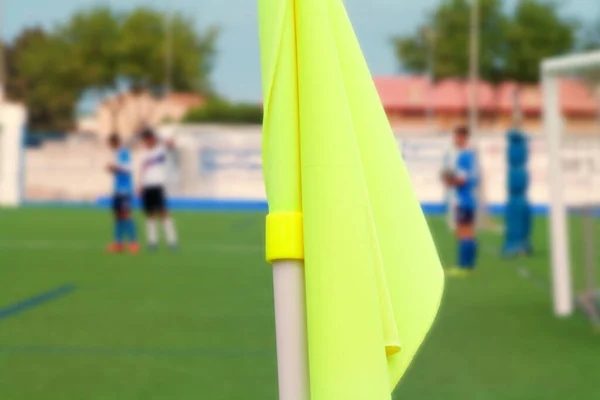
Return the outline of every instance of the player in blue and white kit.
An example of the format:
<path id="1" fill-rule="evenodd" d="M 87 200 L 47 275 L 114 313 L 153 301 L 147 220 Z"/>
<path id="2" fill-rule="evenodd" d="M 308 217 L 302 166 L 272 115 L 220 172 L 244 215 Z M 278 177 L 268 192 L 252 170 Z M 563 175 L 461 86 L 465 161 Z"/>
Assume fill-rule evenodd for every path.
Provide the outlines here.
<path id="1" fill-rule="evenodd" d="M 477 189 L 479 182 L 479 176 L 477 156 L 475 151 L 469 147 L 469 129 L 461 126 L 454 130 L 453 137 L 456 150 L 455 163 L 453 168 L 444 172 L 443 178 L 446 185 L 453 189 L 454 195 L 456 226 L 456 233 L 458 241 L 458 267 L 449 271 L 450 276 L 464 276 L 473 271 L 476 265 L 477 253 L 477 248 L 475 219 L 477 212 Z"/>
<path id="2" fill-rule="evenodd" d="M 141 197 L 143 209 L 146 216 L 147 238 L 149 250 L 155 250 L 158 245 L 158 238 L 157 219 L 161 219 L 168 244 L 173 249 L 177 249 L 178 245 L 178 239 L 175 224 L 168 211 L 166 186 L 167 182 L 168 168 L 168 149 L 175 147 L 171 141 L 162 141 L 152 129 L 144 129 L 141 134 L 141 138 L 144 145 L 144 150 L 141 158 L 142 166 L 140 173 L 141 189 Z"/>
<path id="3" fill-rule="evenodd" d="M 114 241 L 109 247 L 109 252 L 114 253 L 119 253 L 125 250 L 125 240 L 127 240 L 129 245 L 129 251 L 132 253 L 138 253 L 140 248 L 137 242 L 136 228 L 132 215 L 132 202 L 134 191 L 134 187 L 131 155 L 129 149 L 123 146 L 120 137 L 116 134 L 109 136 L 108 145 L 114 153 L 114 161 L 108 165 L 107 170 L 113 175 L 114 179 L 113 207 L 115 221 L 114 232 Z"/>

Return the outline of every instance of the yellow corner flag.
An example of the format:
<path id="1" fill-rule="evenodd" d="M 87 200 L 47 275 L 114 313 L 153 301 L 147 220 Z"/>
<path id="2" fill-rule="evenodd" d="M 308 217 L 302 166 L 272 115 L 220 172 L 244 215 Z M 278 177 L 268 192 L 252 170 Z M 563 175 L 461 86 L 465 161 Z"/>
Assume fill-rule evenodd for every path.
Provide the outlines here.
<path id="1" fill-rule="evenodd" d="M 439 307 L 443 288 L 443 274 L 435 246 L 401 158 L 392 132 L 341 0 L 259 0 L 260 31 L 265 109 L 263 155 L 270 214 L 267 220 L 267 259 L 272 262 L 280 260 L 304 260 L 310 391 L 310 400 L 373 400 L 388 399 L 429 331 Z"/>

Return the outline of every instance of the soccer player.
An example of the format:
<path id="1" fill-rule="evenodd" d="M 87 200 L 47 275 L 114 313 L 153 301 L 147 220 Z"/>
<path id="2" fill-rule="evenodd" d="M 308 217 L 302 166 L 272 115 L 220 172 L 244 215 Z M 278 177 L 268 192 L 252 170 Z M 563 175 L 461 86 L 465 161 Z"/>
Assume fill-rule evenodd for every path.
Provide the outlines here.
<path id="1" fill-rule="evenodd" d="M 477 248 L 475 218 L 477 211 L 477 199 L 476 194 L 479 181 L 479 176 L 477 156 L 475 151 L 469 147 L 469 128 L 461 126 L 454 129 L 453 138 L 456 149 L 455 165 L 453 169 L 447 170 L 443 173 L 443 180 L 448 187 L 453 189 L 455 198 L 456 232 L 458 243 L 458 266 L 449 271 L 449 276 L 466 276 L 475 269 L 477 254 Z"/>
<path id="2" fill-rule="evenodd" d="M 114 153 L 114 161 L 107 166 L 108 171 L 114 176 L 114 183 L 113 208 L 115 220 L 114 233 L 114 241 L 108 248 L 109 252 L 114 253 L 122 253 L 125 249 L 124 242 L 126 238 L 129 243 L 129 252 L 134 253 L 139 252 L 139 246 L 137 242 L 136 228 L 133 220 L 131 208 L 134 187 L 132 174 L 131 157 L 130 150 L 123 146 L 119 134 L 112 134 L 107 141 L 110 148 Z"/>
<path id="3" fill-rule="evenodd" d="M 445 201 L 447 209 L 447 221 L 448 227 L 453 233 L 456 229 L 456 205 L 454 193 L 454 189 L 451 187 L 446 187 L 445 196 Z M 442 174 L 445 171 L 451 171 L 454 169 L 456 153 L 455 155 L 454 143 L 452 146 L 444 155 L 443 164 Z"/>
<path id="4" fill-rule="evenodd" d="M 166 192 L 165 188 L 167 180 L 168 147 L 174 147 L 171 142 L 162 142 L 151 129 L 146 129 L 142 132 L 141 137 L 145 150 L 142 159 L 140 178 L 141 182 L 141 195 L 143 207 L 147 221 L 147 237 L 149 250 L 155 250 L 158 245 L 158 236 L 157 219 L 161 219 L 168 244 L 172 249 L 176 249 L 178 246 L 177 234 L 173 220 L 168 213 L 166 201 Z"/>

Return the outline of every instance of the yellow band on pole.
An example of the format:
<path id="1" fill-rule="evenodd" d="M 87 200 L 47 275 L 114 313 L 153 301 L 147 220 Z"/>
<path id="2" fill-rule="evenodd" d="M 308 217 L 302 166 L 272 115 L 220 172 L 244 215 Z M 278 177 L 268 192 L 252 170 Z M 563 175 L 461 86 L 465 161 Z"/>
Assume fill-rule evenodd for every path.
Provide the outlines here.
<path id="1" fill-rule="evenodd" d="M 299 212 L 276 212 L 268 215 L 266 221 L 266 258 L 269 263 L 279 260 L 304 260 L 303 223 L 303 214 Z"/>

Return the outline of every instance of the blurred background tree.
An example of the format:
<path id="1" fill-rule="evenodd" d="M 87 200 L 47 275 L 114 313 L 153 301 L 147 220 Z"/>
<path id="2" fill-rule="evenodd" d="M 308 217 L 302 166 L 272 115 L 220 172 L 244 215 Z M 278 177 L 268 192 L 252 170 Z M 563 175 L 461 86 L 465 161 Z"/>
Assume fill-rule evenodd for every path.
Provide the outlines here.
<path id="1" fill-rule="evenodd" d="M 538 0 L 520 0 L 510 17 L 506 38 L 507 54 L 506 52 L 505 73 L 506 77 L 520 82 L 537 82 L 539 78 L 539 64 L 543 59 L 563 54 L 573 50 L 576 44 L 578 24 L 574 21 L 561 15 L 559 3 L 551 2 L 542 2 Z"/>
<path id="2" fill-rule="evenodd" d="M 165 84 L 177 91 L 194 91 L 206 94 L 212 91 L 209 77 L 216 52 L 216 40 L 218 36 L 218 28 L 212 27 L 200 33 L 195 27 L 193 19 L 178 13 L 168 15 L 149 8 L 139 8 L 124 16 L 120 34 L 119 57 L 120 61 L 119 76 L 125 79 L 135 87 L 158 92 L 166 89 Z M 170 54 L 170 74 L 167 78 L 166 54 Z"/>
<path id="3" fill-rule="evenodd" d="M 7 48 L 7 93 L 9 97 L 24 102 L 29 108 L 29 124 L 32 129 L 52 131 L 67 129 L 72 123 L 74 109 L 80 95 L 83 83 L 81 71 L 72 61 L 71 52 L 67 44 L 40 28 L 34 28 L 23 31 Z"/>
<path id="4" fill-rule="evenodd" d="M 36 130 L 66 130 L 72 125 L 78 101 L 86 94 L 93 93 L 100 99 L 123 89 L 147 90 L 157 94 L 165 94 L 169 88 L 180 91 L 198 92 L 204 94 L 211 92 L 210 74 L 216 52 L 216 44 L 219 30 L 214 26 L 202 31 L 198 30 L 192 18 L 176 13 L 167 15 L 162 11 L 150 8 L 138 8 L 128 12 L 121 12 L 102 6 L 76 12 L 68 21 L 50 30 L 35 28 L 25 30 L 11 43 L 7 44 L 7 93 L 10 98 L 24 102 L 30 110 L 30 126 Z"/>
<path id="5" fill-rule="evenodd" d="M 470 17 L 470 0 L 444 0 L 428 16 L 423 24 L 413 34 L 392 38 L 397 58 L 405 71 L 416 73 L 425 73 L 428 68 L 428 52 L 433 51 L 435 62 L 433 74 L 434 78 L 457 77 L 466 77 L 469 67 L 469 56 L 468 52 Z M 502 2 L 498 0 L 480 0 L 481 26 L 481 75 L 485 79 L 498 81 L 501 67 L 498 63 L 498 55 L 502 57 L 505 50 L 502 38 L 505 34 L 507 22 L 505 16 L 502 12 Z M 436 42 L 431 43 L 434 37 Z"/>
<path id="6" fill-rule="evenodd" d="M 72 16 L 68 22 L 58 27 L 53 33 L 57 39 L 69 47 L 72 56 L 69 61 L 79 71 L 82 87 L 86 90 L 96 90 L 103 91 L 116 90 L 119 76 L 120 60 L 119 47 L 122 19 L 120 15 L 107 7 L 99 7 L 78 12 Z"/>
<path id="7" fill-rule="evenodd" d="M 190 123 L 205 123 L 209 122 L 214 123 L 233 124 L 261 124 L 263 120 L 263 107 L 259 104 L 250 104 L 244 103 L 234 104 L 218 97 L 208 98 L 207 103 L 203 106 L 189 111 L 185 117 L 183 122 Z"/>
<path id="8" fill-rule="evenodd" d="M 514 80 L 520 82 L 531 82 L 539 79 L 539 63 L 542 59 L 571 51 L 575 45 L 578 26 L 575 21 L 561 15 L 559 3 L 536 0 L 520 0 L 513 10 L 508 10 L 504 0 L 479 0 L 480 4 L 481 38 L 480 71 L 482 79 L 495 83 L 507 80 Z M 466 77 L 469 69 L 468 50 L 471 0 L 443 0 L 433 11 L 416 31 L 409 35 L 393 37 L 394 50 L 401 68 L 411 73 L 425 73 L 428 69 L 428 52 L 432 51 L 435 62 L 433 76 L 437 79 L 452 77 Z M 423 32 L 434 32 L 435 43 L 431 43 L 431 35 L 424 35 Z"/>

